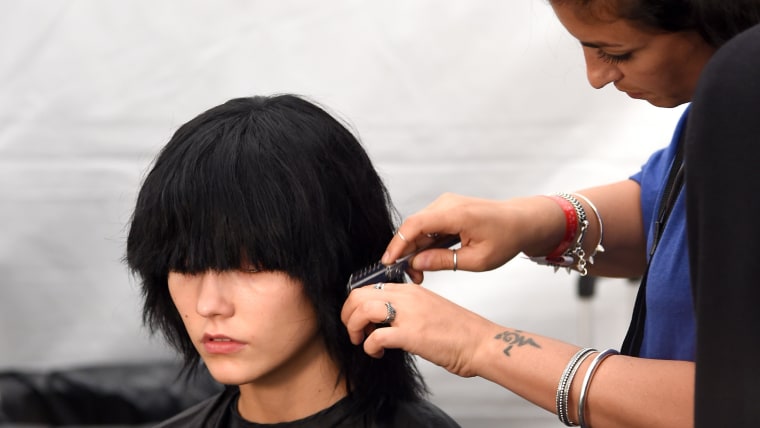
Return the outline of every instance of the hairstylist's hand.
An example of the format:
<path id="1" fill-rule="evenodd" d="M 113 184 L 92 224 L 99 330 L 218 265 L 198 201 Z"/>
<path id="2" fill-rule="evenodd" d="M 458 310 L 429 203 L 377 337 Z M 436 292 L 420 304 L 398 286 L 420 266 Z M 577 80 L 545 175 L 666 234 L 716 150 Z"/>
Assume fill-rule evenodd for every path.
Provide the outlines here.
<path id="1" fill-rule="evenodd" d="M 452 270 L 485 271 L 499 267 L 522 252 L 539 254 L 550 251 L 560 239 L 564 224 L 562 212 L 553 201 L 542 197 L 521 198 L 504 201 L 487 200 L 446 193 L 421 211 L 408 217 L 390 242 L 382 259 L 383 263 L 388 264 L 430 243 L 432 234 L 460 235 L 462 248 L 456 250 L 456 267 L 452 249 L 432 249 L 421 252 L 411 260 L 409 275 L 416 284 L 423 280 L 422 271 Z"/>
<path id="2" fill-rule="evenodd" d="M 383 357 L 384 349 L 399 348 L 428 360 L 459 376 L 469 377 L 477 375 L 474 363 L 479 349 L 501 331 L 499 326 L 464 308 L 416 284 L 384 284 L 382 289 L 369 286 L 353 290 L 344 304 L 341 315 L 342 321 L 346 326 L 352 343 L 359 345 L 364 340 L 364 351 L 375 358 Z M 388 327 L 376 328 L 376 324 L 383 322 L 389 314 L 386 302 L 391 304 L 396 316 Z"/>

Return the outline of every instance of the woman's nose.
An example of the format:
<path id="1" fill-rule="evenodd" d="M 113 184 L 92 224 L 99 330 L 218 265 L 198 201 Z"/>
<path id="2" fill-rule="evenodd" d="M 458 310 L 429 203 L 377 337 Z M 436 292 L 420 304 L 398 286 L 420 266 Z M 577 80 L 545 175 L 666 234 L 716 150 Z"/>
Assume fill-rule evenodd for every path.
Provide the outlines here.
<path id="1" fill-rule="evenodd" d="M 225 316 L 229 316 L 234 313 L 234 306 L 231 299 L 226 294 L 228 287 L 225 287 L 225 277 L 223 273 L 211 272 L 207 272 L 202 275 L 197 301 L 196 308 L 197 313 L 204 317 Z"/>
<path id="2" fill-rule="evenodd" d="M 584 48 L 584 55 L 586 64 L 587 78 L 591 86 L 596 89 L 600 89 L 610 83 L 615 82 L 622 78 L 622 74 L 617 65 L 605 61 L 599 57 L 594 48 Z"/>

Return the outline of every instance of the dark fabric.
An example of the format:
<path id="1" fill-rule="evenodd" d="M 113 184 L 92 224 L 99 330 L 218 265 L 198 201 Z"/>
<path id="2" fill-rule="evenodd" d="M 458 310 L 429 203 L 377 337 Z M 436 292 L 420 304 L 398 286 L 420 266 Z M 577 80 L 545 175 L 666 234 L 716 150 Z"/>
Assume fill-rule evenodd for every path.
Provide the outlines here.
<path id="1" fill-rule="evenodd" d="M 352 414 L 348 411 L 351 406 L 350 397 L 346 397 L 332 406 L 304 419 L 290 422 L 271 424 L 261 424 L 244 421 L 237 411 L 238 388 L 230 387 L 225 391 L 160 424 L 157 428 L 199 428 L 203 427 L 230 428 L 382 428 L 455 428 L 459 426 L 456 422 L 436 406 L 426 400 L 400 403 L 393 415 L 387 415 L 386 421 L 368 420 L 364 415 Z"/>
<path id="2" fill-rule="evenodd" d="M 723 46 L 710 61 L 702 75 L 694 98 L 686 138 L 686 169 L 687 215 L 691 275 L 693 279 L 697 321 L 697 343 L 695 413 L 696 427 L 759 427 L 760 377 L 760 259 L 760 26 L 755 26 Z"/>
<path id="3" fill-rule="evenodd" d="M 0 371 L 0 424 L 34 424 L 44 426 L 115 426 L 152 424 L 165 419 L 219 392 L 221 388 L 205 370 L 200 370 L 196 377 L 186 380 L 179 378 L 181 365 L 173 362 L 157 362 L 144 364 L 95 366 L 45 372 L 21 371 Z"/>
<path id="4" fill-rule="evenodd" d="M 647 276 L 645 272 L 639 285 L 629 326 L 620 348 L 620 355 L 639 356 L 642 342 L 644 337 L 646 308 L 645 304 L 646 298 L 646 282 Z"/>

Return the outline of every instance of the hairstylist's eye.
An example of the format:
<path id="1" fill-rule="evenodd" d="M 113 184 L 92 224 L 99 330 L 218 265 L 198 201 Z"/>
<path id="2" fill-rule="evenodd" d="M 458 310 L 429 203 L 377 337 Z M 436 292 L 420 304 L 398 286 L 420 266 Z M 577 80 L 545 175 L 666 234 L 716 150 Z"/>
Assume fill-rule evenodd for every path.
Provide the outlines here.
<path id="1" fill-rule="evenodd" d="M 600 49 L 597 49 L 597 55 L 599 59 L 605 62 L 613 65 L 621 63 L 627 61 L 632 57 L 631 53 L 622 54 L 618 55 L 610 54 Z"/>

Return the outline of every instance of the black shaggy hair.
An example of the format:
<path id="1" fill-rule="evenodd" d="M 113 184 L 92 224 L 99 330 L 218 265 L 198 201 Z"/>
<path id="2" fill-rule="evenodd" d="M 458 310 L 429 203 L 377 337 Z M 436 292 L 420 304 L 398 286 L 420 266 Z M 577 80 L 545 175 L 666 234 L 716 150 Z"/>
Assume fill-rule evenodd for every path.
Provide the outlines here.
<path id="1" fill-rule="evenodd" d="M 233 99 L 203 113 L 181 126 L 161 151 L 141 186 L 130 224 L 127 241 L 126 262 L 141 284 L 144 299 L 143 319 L 153 332 L 159 331 L 183 356 L 188 373 L 192 373 L 200 358 L 171 299 L 167 282 L 169 271 L 189 274 L 240 269 L 243 262 L 262 270 L 281 271 L 300 281 L 318 316 L 318 328 L 360 412 L 377 417 L 397 402 L 421 399 L 427 390 L 410 354 L 388 349 L 380 360 L 367 356 L 361 347 L 351 344 L 339 314 L 347 295 L 346 284 L 350 273 L 378 260 L 393 235 L 398 218 L 385 187 L 358 139 L 341 123 L 322 108 L 304 98 L 287 94 Z"/>

